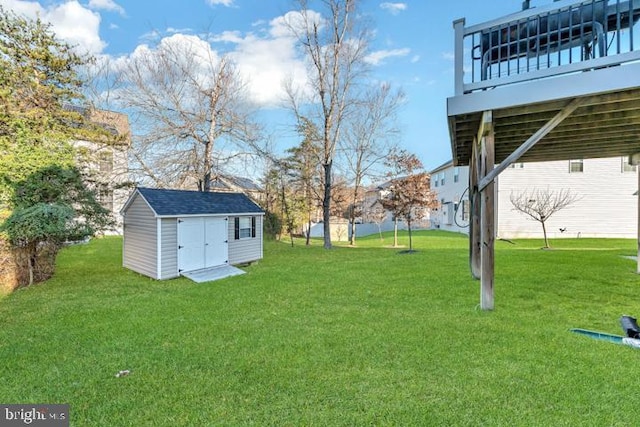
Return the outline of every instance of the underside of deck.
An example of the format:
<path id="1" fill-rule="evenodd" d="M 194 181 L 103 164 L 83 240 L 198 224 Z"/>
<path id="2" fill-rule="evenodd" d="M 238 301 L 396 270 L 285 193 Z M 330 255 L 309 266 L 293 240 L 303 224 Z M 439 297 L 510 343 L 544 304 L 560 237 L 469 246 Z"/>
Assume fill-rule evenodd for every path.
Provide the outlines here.
<path id="1" fill-rule="evenodd" d="M 477 136 L 483 114 L 487 111 L 492 111 L 496 163 L 501 163 L 529 138 L 574 100 L 582 99 L 581 105 L 538 142 L 519 157 L 518 162 L 528 162 L 625 156 L 640 152 L 640 62 L 598 70 L 587 71 L 551 79 L 530 82 L 461 95 L 448 99 L 449 123 L 454 165 L 469 165 L 474 140 Z"/>

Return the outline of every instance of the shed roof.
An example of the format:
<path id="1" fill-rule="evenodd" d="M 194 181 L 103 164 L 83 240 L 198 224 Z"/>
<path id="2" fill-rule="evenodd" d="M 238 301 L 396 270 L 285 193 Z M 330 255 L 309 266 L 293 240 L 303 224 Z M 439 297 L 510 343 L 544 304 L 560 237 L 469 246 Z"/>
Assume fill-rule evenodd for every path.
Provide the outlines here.
<path id="1" fill-rule="evenodd" d="M 265 212 L 248 197 L 244 194 L 240 193 L 216 192 L 206 192 L 179 190 L 161 189 L 156 189 L 140 187 L 135 190 L 144 198 L 156 215 L 163 216 L 200 215 L 253 213 L 260 214 Z M 122 209 L 126 210 L 128 204 Z"/>

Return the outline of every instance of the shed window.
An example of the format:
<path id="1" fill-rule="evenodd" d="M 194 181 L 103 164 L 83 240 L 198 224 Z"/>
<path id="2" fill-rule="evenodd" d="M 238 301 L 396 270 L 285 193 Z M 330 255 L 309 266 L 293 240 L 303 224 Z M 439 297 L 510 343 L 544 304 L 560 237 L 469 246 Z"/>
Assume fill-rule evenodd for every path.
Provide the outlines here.
<path id="1" fill-rule="evenodd" d="M 236 217 L 234 222 L 235 240 L 250 238 L 256 238 L 256 217 Z"/>

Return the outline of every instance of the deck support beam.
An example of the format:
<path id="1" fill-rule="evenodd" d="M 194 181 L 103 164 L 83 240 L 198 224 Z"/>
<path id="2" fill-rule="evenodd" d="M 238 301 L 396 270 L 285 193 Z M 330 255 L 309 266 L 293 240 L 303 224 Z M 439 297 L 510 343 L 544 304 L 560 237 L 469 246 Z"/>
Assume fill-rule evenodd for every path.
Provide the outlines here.
<path id="1" fill-rule="evenodd" d="M 577 109 L 591 101 L 592 97 L 584 97 L 572 100 L 550 120 L 529 138 L 499 165 L 495 167 L 495 131 L 492 111 L 484 111 L 471 151 L 469 182 L 471 209 L 470 236 L 470 263 L 472 276 L 481 280 L 480 309 L 485 310 L 494 310 L 494 264 L 495 254 L 494 250 L 496 229 L 495 218 L 495 180 L 501 172 L 515 162 L 524 154 L 553 130 Z M 638 205 L 638 272 L 640 275 L 640 195 Z M 640 173 L 638 184 L 640 194 Z"/>
<path id="2" fill-rule="evenodd" d="M 493 179 L 490 183 L 480 190 L 481 206 L 481 263 L 482 267 L 481 278 L 481 289 L 480 308 L 483 310 L 493 310 L 494 306 L 494 253 L 495 231 L 495 183 Z M 485 112 L 482 119 L 485 123 L 484 136 L 481 143 L 480 174 L 483 180 L 494 170 L 495 162 L 495 155 L 493 118 L 491 112 Z"/>
<path id="3" fill-rule="evenodd" d="M 495 164 L 495 141 L 493 115 L 491 111 L 484 111 L 472 149 L 470 175 L 470 195 L 472 215 L 470 238 L 471 271 L 474 278 L 480 278 L 480 309 L 485 310 L 494 310 L 494 253 L 495 231 L 495 186 L 492 179 L 481 191 L 478 184 L 493 171 Z"/>
<path id="4" fill-rule="evenodd" d="M 516 161 L 529 150 L 560 124 L 578 108 L 589 103 L 592 99 L 591 97 L 575 98 L 570 102 L 551 119 L 546 123 L 494 169 L 481 179 L 479 186 L 480 192 L 503 171 Z"/>

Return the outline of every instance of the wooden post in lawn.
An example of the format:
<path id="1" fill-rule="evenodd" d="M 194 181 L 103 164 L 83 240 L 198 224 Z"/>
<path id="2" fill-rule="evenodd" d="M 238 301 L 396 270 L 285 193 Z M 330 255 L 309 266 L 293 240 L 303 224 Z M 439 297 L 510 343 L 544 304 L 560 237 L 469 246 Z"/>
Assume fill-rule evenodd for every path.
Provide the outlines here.
<path id="1" fill-rule="evenodd" d="M 471 220 L 469 224 L 470 241 L 470 266 L 472 277 L 478 281 L 481 276 L 481 241 L 480 212 L 480 194 L 478 188 L 478 184 L 479 180 L 478 175 L 478 160 L 479 150 L 477 138 L 474 138 L 470 160 L 469 175 L 469 196 Z"/>
<path id="2" fill-rule="evenodd" d="M 494 306 L 494 253 L 495 231 L 495 184 L 493 180 L 480 192 L 481 206 L 481 288 L 480 308 L 483 310 L 493 310 Z M 491 111 L 484 111 L 479 133 L 481 146 L 479 167 L 481 180 L 494 170 L 495 163 L 494 134 L 493 117 Z"/>

